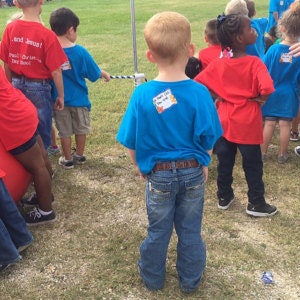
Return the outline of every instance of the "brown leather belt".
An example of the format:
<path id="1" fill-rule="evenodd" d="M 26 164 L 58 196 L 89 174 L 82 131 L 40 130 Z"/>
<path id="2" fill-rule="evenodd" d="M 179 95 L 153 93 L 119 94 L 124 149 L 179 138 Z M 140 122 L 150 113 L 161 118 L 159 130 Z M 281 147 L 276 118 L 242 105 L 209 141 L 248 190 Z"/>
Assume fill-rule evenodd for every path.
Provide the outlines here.
<path id="1" fill-rule="evenodd" d="M 193 168 L 198 167 L 199 165 L 198 161 L 196 159 L 193 159 L 189 160 L 185 160 L 175 161 L 175 167 L 176 169 Z M 158 163 L 154 166 L 153 171 L 172 170 L 172 163 L 170 162 L 160 162 L 162 163 Z"/>
<path id="2" fill-rule="evenodd" d="M 48 79 L 41 79 L 33 78 L 29 78 L 23 75 L 20 75 L 14 72 L 11 72 L 12 78 L 22 79 L 26 81 L 32 82 L 36 82 L 40 83 L 47 82 L 50 80 Z"/>

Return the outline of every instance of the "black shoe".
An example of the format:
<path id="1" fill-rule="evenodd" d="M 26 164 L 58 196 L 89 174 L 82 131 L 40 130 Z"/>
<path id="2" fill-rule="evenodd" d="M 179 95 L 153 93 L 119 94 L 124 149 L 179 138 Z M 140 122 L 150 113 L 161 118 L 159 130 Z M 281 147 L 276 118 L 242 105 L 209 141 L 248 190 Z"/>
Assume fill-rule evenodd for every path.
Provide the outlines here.
<path id="1" fill-rule="evenodd" d="M 232 204 L 234 200 L 234 196 L 230 197 L 232 198 L 225 199 L 220 197 L 219 199 L 218 208 L 220 209 L 227 210 L 231 204 Z"/>
<path id="2" fill-rule="evenodd" d="M 57 219 L 54 211 L 47 215 L 42 215 L 37 208 L 35 208 L 30 212 L 28 213 L 24 216 L 26 224 L 29 226 L 33 226 L 41 224 L 50 223 L 56 221 L 56 219 Z"/>
<path id="3" fill-rule="evenodd" d="M 271 216 L 277 213 L 278 210 L 277 209 L 275 206 L 265 203 L 264 204 L 254 205 L 250 203 L 249 202 L 246 211 L 246 213 L 252 216 L 261 217 L 266 217 Z"/>
<path id="4" fill-rule="evenodd" d="M 5 270 L 6 268 L 10 266 L 10 264 L 6 264 L 4 265 L 0 265 L 0 272 Z"/>
<path id="5" fill-rule="evenodd" d="M 30 207 L 37 206 L 39 205 L 36 193 L 34 192 L 27 198 L 22 198 L 20 202 L 21 202 L 21 204 L 25 207 Z M 55 199 L 53 195 L 51 196 L 52 202 L 53 204 L 55 201 Z"/>

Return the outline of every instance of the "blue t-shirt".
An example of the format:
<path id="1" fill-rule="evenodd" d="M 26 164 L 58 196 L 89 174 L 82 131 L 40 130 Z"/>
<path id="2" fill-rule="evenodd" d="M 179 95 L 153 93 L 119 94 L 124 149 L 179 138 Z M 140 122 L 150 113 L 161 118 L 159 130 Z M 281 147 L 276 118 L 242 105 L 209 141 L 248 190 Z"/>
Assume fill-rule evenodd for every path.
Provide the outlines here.
<path id="1" fill-rule="evenodd" d="M 270 0 L 269 5 L 269 20 L 266 32 L 269 32 L 270 28 L 276 25 L 277 25 L 277 23 L 274 18 L 273 13 L 274 12 L 278 12 L 278 18 L 281 18 L 283 14 L 290 6 L 290 4 L 294 2 L 294 0 Z"/>
<path id="2" fill-rule="evenodd" d="M 289 46 L 281 44 L 275 44 L 270 47 L 263 59 L 274 82 L 275 92 L 271 94 L 267 101 L 262 107 L 262 112 L 263 116 L 271 116 L 292 118 L 297 116 L 299 104 L 298 97 L 299 93 L 300 73 L 300 57 L 292 57 L 289 53 Z"/>
<path id="3" fill-rule="evenodd" d="M 265 40 L 264 36 L 268 23 L 268 19 L 266 18 L 259 18 L 255 19 L 251 19 L 251 27 L 255 29 L 257 33 L 257 38 L 255 43 L 246 47 L 246 53 L 250 55 L 258 56 L 262 59 L 264 55 L 265 51 Z"/>
<path id="4" fill-rule="evenodd" d="M 222 130 L 215 106 L 209 92 L 206 87 L 190 79 L 176 82 L 164 82 L 153 80 L 137 87 L 133 93 L 127 109 L 124 116 L 117 135 L 117 140 L 123 145 L 128 148 L 136 151 L 136 160 L 140 170 L 144 174 L 148 174 L 153 168 L 157 161 L 166 161 L 188 159 L 194 158 L 198 160 L 199 164 L 207 166 L 210 162 L 210 157 L 207 151 L 213 148 L 216 141 L 222 134 Z"/>
<path id="5" fill-rule="evenodd" d="M 85 48 L 80 45 L 74 45 L 73 47 L 63 48 L 63 49 L 69 60 L 70 68 L 64 69 L 64 67 L 62 72 L 64 88 L 64 106 L 81 107 L 85 107 L 91 110 L 91 104 L 88 95 L 88 88 L 85 79 L 87 79 L 92 82 L 94 82 L 101 77 L 101 70 L 90 54 Z M 54 86 L 54 100 L 57 96 L 57 92 Z"/>

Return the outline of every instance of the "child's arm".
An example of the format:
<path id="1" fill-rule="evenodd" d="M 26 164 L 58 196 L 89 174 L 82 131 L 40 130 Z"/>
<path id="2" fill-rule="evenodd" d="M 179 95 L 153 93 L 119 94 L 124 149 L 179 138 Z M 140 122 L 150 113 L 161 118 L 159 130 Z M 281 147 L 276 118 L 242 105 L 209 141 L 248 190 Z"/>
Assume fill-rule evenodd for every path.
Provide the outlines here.
<path id="1" fill-rule="evenodd" d="M 107 72 L 103 70 L 101 70 L 101 77 L 104 78 L 105 82 L 111 81 L 110 80 L 110 74 Z"/>
<path id="2" fill-rule="evenodd" d="M 58 95 L 55 101 L 54 105 L 54 109 L 57 110 L 63 110 L 64 106 L 64 91 L 63 84 L 62 71 L 60 66 L 59 68 L 52 72 L 51 74 L 53 78 L 54 83 L 56 87 Z"/>
<path id="3" fill-rule="evenodd" d="M 270 95 L 271 94 L 266 94 L 268 95 L 261 95 L 257 97 L 253 98 L 250 98 L 247 100 L 251 101 L 255 101 L 259 103 L 261 105 L 263 105 L 267 100 Z"/>
<path id="4" fill-rule="evenodd" d="M 203 166 L 204 181 L 205 182 L 207 182 L 208 178 L 208 167 L 207 166 Z M 212 153 L 212 150 L 207 150 L 207 152 L 211 157 Z"/>
<path id="5" fill-rule="evenodd" d="M 137 166 L 135 155 L 136 151 L 131 149 L 128 149 L 129 157 L 130 155 L 131 160 L 135 167 L 137 172 L 141 178 L 145 179 L 145 175 L 142 174 L 139 169 L 138 164 Z"/>
<path id="6" fill-rule="evenodd" d="M 8 64 L 6 63 L 4 63 L 4 69 L 6 77 L 10 83 L 12 80 L 12 76 L 11 71 Z"/>

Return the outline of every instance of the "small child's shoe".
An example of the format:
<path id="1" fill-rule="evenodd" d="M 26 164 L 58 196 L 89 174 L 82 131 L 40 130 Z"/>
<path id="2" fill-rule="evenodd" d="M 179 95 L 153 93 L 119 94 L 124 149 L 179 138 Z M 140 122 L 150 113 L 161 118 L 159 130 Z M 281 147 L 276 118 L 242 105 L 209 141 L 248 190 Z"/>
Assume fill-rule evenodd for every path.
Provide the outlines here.
<path id="1" fill-rule="evenodd" d="M 58 164 L 62 166 L 66 169 L 68 170 L 69 169 L 73 169 L 74 167 L 73 159 L 71 160 L 66 160 L 65 157 L 61 156 L 58 161 Z"/>

